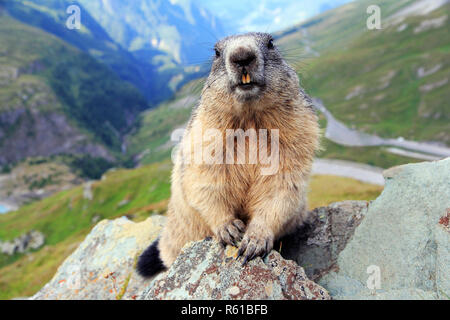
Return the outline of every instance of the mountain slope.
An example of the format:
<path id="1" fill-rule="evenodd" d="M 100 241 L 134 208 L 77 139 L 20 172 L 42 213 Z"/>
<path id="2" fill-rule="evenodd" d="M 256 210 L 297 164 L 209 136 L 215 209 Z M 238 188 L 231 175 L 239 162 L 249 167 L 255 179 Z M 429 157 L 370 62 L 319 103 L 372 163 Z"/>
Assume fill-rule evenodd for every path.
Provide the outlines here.
<path id="1" fill-rule="evenodd" d="M 353 2 L 340 8 L 333 10 L 279 35 L 278 43 L 287 49 L 288 55 L 296 47 L 303 50 L 303 57 L 293 57 L 304 61 L 303 65 L 296 67 L 309 94 L 321 99 L 334 116 L 348 125 L 384 137 L 394 138 L 401 136 L 411 140 L 436 141 L 450 145 L 450 110 L 448 104 L 450 97 L 450 38 L 448 37 L 450 4 L 442 1 L 431 10 L 412 11 L 409 9 L 424 2 L 422 0 L 410 1 L 363 1 Z M 368 16 L 365 11 L 369 4 L 378 4 L 382 9 L 383 29 L 371 31 L 366 28 L 366 20 Z M 432 7 L 432 3 L 428 1 L 428 8 Z"/>
<path id="2" fill-rule="evenodd" d="M 162 103 L 155 108 L 144 112 L 139 116 L 134 129 L 126 139 L 128 155 L 134 158 L 135 163 L 141 163 L 146 164 L 170 158 L 174 142 L 170 141 L 172 132 L 177 128 L 182 128 L 187 123 L 193 108 L 199 100 L 199 90 L 203 85 L 204 79 L 198 79 L 192 81 L 180 89 L 177 93 L 174 98 Z"/>
<path id="3" fill-rule="evenodd" d="M 112 0 L 95 1 L 89 0 L 78 0 L 103 27 L 109 35 L 141 61 L 154 61 L 160 59 L 165 59 L 161 51 L 170 56 L 178 64 L 197 64 L 209 58 L 211 54 L 207 49 L 212 48 L 216 39 L 223 36 L 224 32 L 220 23 L 213 15 L 190 0 L 167 1 L 147 0 L 132 1 Z"/>
<path id="4" fill-rule="evenodd" d="M 157 66 L 148 61 L 139 61 L 130 53 L 113 40 L 103 28 L 88 12 L 84 7 L 79 4 L 81 12 L 81 30 L 71 30 L 66 27 L 66 21 L 69 16 L 65 10 L 75 2 L 68 0 L 12 0 L 6 2 L 5 9 L 10 15 L 24 23 L 46 31 L 54 35 L 93 57 L 108 66 L 123 80 L 131 83 L 143 93 L 150 102 L 155 103 L 167 98 L 173 93 L 166 83 L 179 71 L 179 66 L 173 65 L 178 69 L 162 72 L 157 71 Z M 154 54 L 164 55 L 162 51 L 154 50 Z"/>
<path id="5" fill-rule="evenodd" d="M 11 163 L 30 156 L 45 156 L 62 153 L 79 154 L 87 154 L 112 160 L 113 154 L 121 150 L 121 137 L 126 133 L 137 114 L 148 107 L 146 100 L 132 85 L 121 80 L 108 68 L 89 56 L 47 33 L 19 22 L 5 14 L 1 14 L 0 20 L 0 164 Z"/>
<path id="6" fill-rule="evenodd" d="M 361 35 L 368 31 L 366 23 L 369 16 L 366 11 L 370 5 L 377 5 L 380 9 L 382 22 L 393 15 L 417 0 L 400 0 L 396 1 L 386 0 L 377 0 L 373 1 L 367 0 L 356 0 L 313 17 L 302 23 L 275 34 L 278 39 L 278 44 L 286 48 L 292 47 L 298 48 L 300 44 L 303 49 L 306 45 L 305 40 L 312 51 L 320 53 L 330 50 L 335 50 L 339 48 L 343 48 Z"/>

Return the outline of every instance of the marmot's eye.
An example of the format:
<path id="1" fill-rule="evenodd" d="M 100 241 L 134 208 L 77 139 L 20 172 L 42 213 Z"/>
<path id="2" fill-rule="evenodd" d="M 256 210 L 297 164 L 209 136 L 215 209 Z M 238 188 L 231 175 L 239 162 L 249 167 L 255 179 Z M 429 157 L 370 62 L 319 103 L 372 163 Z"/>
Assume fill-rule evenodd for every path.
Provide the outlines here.
<path id="1" fill-rule="evenodd" d="M 216 58 L 220 57 L 220 51 L 217 49 L 215 49 L 215 52 Z"/>
<path id="2" fill-rule="evenodd" d="M 269 49 L 273 49 L 274 47 L 273 39 L 270 39 L 267 46 L 268 46 Z"/>

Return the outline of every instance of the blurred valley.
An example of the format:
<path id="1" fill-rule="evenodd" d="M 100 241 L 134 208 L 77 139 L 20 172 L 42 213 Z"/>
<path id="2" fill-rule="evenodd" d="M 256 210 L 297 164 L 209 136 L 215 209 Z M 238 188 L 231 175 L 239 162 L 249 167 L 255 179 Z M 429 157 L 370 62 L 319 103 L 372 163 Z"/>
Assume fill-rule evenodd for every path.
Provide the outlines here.
<path id="1" fill-rule="evenodd" d="M 271 31 L 289 63 L 295 68 L 307 93 L 314 99 L 324 136 L 310 187 L 309 202 L 312 208 L 347 199 L 374 200 L 383 189 L 382 169 L 406 163 L 435 160 L 450 156 L 450 45 L 449 28 L 450 0 L 335 0 L 311 2 L 294 0 L 251 2 L 243 9 L 245 1 L 142 0 L 136 1 L 112 0 L 1 0 L 0 8 L 0 300 L 31 295 L 52 277 L 57 268 L 98 221 L 123 216 L 140 221 L 155 213 L 164 213 L 170 196 L 171 151 L 176 143 L 170 140 L 173 130 L 185 126 L 198 100 L 216 40 L 228 34 L 247 31 Z M 367 30 L 367 7 L 373 4 L 381 8 L 382 30 Z M 66 27 L 67 9 L 73 3 L 81 8 L 81 30 L 71 30 Z M 40 245 L 26 245 L 19 240 L 33 231 L 37 231 Z"/>

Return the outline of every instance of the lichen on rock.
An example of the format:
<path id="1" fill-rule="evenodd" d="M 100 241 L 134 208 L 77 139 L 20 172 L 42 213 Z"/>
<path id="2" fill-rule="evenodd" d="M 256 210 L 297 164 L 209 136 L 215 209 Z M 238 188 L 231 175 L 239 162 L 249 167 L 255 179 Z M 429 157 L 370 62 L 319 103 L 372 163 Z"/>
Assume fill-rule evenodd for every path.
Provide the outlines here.
<path id="1" fill-rule="evenodd" d="M 327 291 L 312 281 L 308 279 L 303 269 L 294 262 L 283 259 L 279 253 L 273 251 L 263 260 L 258 258 L 242 266 L 240 261 L 236 261 L 237 248 L 233 247 L 222 248 L 215 240 L 207 239 L 197 242 L 189 243 L 168 271 L 160 274 L 154 279 L 144 279 L 135 272 L 136 258 L 150 243 L 156 239 L 165 221 L 163 216 L 154 216 L 141 223 L 134 223 L 125 218 L 109 221 L 103 221 L 98 224 L 73 254 L 61 265 L 53 279 L 31 299 L 166 299 L 330 299 Z"/>
<path id="2" fill-rule="evenodd" d="M 64 261 L 51 281 L 35 295 L 31 299 L 47 299 L 70 300 L 86 299 L 99 300 L 135 299 L 149 281 L 140 277 L 135 273 L 134 268 L 138 255 L 144 250 L 147 245 L 156 239 L 165 221 L 165 217 L 159 216 L 154 216 L 141 223 L 135 223 L 124 217 L 111 221 L 105 220 L 100 222 L 80 245 L 75 252 Z"/>
<path id="3" fill-rule="evenodd" d="M 237 249 L 229 246 L 225 249 L 212 238 L 188 244 L 168 271 L 156 277 L 141 297 L 141 299 L 219 299 L 228 300 L 232 299 L 243 300 L 270 299 L 278 300 L 293 299 L 309 300 L 324 299 L 330 299 L 326 290 L 307 278 L 304 270 L 293 261 L 283 259 L 278 252 L 272 251 L 265 259 L 257 258 L 242 266 L 242 262 L 236 259 Z"/>

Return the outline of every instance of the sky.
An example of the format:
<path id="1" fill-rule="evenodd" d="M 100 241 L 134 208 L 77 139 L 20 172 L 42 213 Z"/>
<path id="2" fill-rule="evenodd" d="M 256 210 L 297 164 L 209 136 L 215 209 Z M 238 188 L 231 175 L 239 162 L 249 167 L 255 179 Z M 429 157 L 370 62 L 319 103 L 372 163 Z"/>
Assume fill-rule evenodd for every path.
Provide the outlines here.
<path id="1" fill-rule="evenodd" d="M 238 32 L 259 31 L 268 32 L 272 32 L 284 29 L 301 22 L 322 12 L 352 1 L 353 0 L 213 0 L 194 0 L 201 6 L 205 7 L 221 20 L 227 29 Z"/>

